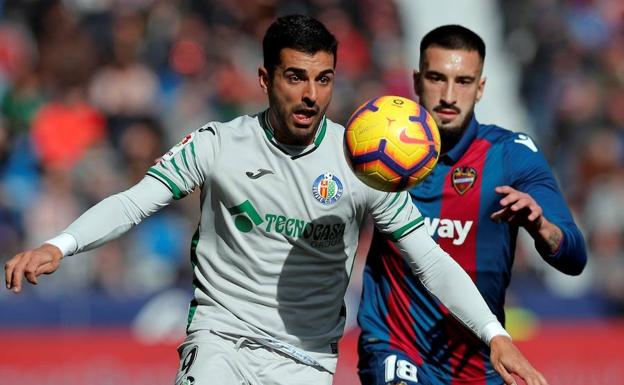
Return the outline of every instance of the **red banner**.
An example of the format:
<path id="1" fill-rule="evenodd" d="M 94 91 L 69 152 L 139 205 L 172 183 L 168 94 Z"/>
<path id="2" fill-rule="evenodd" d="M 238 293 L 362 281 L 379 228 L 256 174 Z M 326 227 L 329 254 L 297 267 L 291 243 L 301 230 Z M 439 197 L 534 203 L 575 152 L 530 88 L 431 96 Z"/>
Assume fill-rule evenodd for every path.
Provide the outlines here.
<path id="1" fill-rule="evenodd" d="M 129 331 L 94 330 L 86 331 L 73 331 L 69 329 L 48 331 L 0 331 L 0 385 L 128 385 L 173 385 L 178 363 L 178 359 L 175 344 L 146 345 L 134 338 Z"/>

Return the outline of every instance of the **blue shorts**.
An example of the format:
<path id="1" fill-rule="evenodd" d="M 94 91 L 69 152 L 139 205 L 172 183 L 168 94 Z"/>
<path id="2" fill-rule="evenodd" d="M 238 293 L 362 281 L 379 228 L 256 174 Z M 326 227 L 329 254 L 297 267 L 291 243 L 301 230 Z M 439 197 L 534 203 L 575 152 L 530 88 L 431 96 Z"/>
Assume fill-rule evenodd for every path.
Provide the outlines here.
<path id="1" fill-rule="evenodd" d="M 448 385 L 455 382 L 450 378 L 443 378 L 437 373 L 437 369 L 429 365 L 419 365 L 411 358 L 406 354 L 399 350 L 368 346 L 363 348 L 360 341 L 358 349 L 359 353 L 358 370 L 358 374 L 362 385 Z M 503 379 L 494 372 L 491 377 L 472 381 L 460 381 L 461 383 L 475 385 L 504 385 Z"/>

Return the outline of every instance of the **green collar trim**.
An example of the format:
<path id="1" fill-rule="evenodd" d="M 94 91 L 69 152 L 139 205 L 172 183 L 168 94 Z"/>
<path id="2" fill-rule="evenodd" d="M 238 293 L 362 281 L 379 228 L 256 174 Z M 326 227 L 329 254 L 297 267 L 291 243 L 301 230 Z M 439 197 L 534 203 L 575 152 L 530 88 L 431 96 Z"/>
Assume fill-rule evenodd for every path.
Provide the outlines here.
<path id="1" fill-rule="evenodd" d="M 269 120 L 268 109 L 261 112 L 259 116 L 259 122 L 268 140 L 276 144 L 280 145 L 275 138 L 275 132 Z M 327 128 L 327 119 L 324 115 L 317 130 L 315 138 L 313 142 L 314 147 L 318 147 L 322 142 L 326 134 Z"/>
<path id="2" fill-rule="evenodd" d="M 323 117 L 320 124 L 318 129 L 317 130 L 316 137 L 313 143 L 316 147 L 320 146 L 320 145 L 324 138 L 326 133 L 327 127 L 327 120 L 325 116 L 323 116 Z"/>

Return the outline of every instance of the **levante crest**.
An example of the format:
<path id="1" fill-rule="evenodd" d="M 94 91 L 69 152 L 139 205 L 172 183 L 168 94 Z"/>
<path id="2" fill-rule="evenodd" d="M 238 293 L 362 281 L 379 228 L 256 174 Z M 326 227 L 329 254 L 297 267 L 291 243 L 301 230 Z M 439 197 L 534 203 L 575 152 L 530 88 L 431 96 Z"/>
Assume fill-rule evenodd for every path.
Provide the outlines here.
<path id="1" fill-rule="evenodd" d="M 463 166 L 454 168 L 452 175 L 452 183 L 454 188 L 458 194 L 463 195 L 467 191 L 473 186 L 477 176 L 477 172 L 474 168 L 466 166 Z"/>

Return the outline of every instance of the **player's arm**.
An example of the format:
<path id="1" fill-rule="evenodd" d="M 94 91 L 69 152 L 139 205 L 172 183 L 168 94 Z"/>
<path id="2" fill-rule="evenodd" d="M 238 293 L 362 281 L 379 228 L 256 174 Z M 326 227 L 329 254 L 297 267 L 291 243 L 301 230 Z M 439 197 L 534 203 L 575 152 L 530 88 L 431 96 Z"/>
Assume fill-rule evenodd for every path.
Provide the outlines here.
<path id="1" fill-rule="evenodd" d="M 422 226 L 405 237 L 396 240 L 396 245 L 424 286 L 458 319 L 471 330 L 490 347 L 492 364 L 507 384 L 513 384 L 514 380 L 510 373 L 516 374 L 525 380 L 526 384 L 546 384 L 545 379 L 528 361 L 515 346 L 508 334 L 490 310 L 467 273 L 445 252 L 436 244 Z"/>
<path id="2" fill-rule="evenodd" d="M 514 345 L 508 334 L 491 311 L 468 275 L 426 232 L 423 218 L 406 191 L 392 196 L 387 196 L 381 204 L 374 205 L 372 215 L 379 230 L 387 234 L 397 247 L 423 285 L 458 319 L 490 347 L 493 366 L 508 384 L 513 384 L 514 380 L 510 373 L 517 374 L 529 384 L 547 384 L 541 373 L 535 370 Z"/>
<path id="3" fill-rule="evenodd" d="M 540 204 L 528 193 L 517 190 L 510 186 L 496 186 L 495 191 L 503 197 L 499 202 L 502 208 L 491 215 L 492 219 L 500 222 L 504 221 L 519 225 L 525 228 L 535 241 L 536 248 L 540 254 L 546 258 L 553 255 L 557 254 L 563 243 L 564 239 L 563 231 L 556 225 L 547 219 Z"/>
<path id="4" fill-rule="evenodd" d="M 43 274 L 50 274 L 57 270 L 63 257 L 91 249 L 120 236 L 147 217 L 155 212 L 168 205 L 173 198 L 172 192 L 152 177 L 147 176 L 136 185 L 126 191 L 116 194 L 105 199 L 88 210 L 59 235 L 36 248 L 17 254 L 5 264 L 5 273 L 6 287 L 16 293 L 21 291 L 23 278 L 33 284 L 38 284 L 37 277 Z"/>
<path id="5" fill-rule="evenodd" d="M 180 199 L 192 192 L 197 186 L 201 186 L 218 151 L 219 145 L 218 131 L 209 124 L 188 135 L 161 158 L 154 166 L 149 169 L 145 178 L 136 185 L 124 192 L 108 197 L 87 211 L 58 236 L 50 240 L 40 247 L 16 255 L 5 264 L 5 278 L 7 288 L 17 293 L 21 290 L 23 277 L 33 284 L 37 284 L 37 277 L 42 274 L 51 274 L 57 269 L 63 256 L 71 255 L 94 248 L 121 235 L 150 215 L 166 206 L 174 199 Z"/>
<path id="6" fill-rule="evenodd" d="M 506 146 L 504 168 L 509 185 L 496 187 L 495 191 L 501 195 L 500 209 L 492 214 L 492 219 L 499 221 L 506 221 L 525 228 L 535 241 L 536 249 L 547 263 L 567 274 L 574 275 L 580 274 L 586 265 L 587 257 L 584 239 L 582 234 L 574 222 L 567 206 L 566 202 L 546 161 L 531 139 L 523 134 L 518 134 Z"/>

